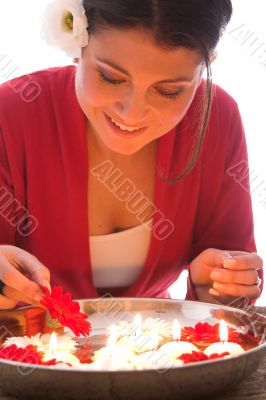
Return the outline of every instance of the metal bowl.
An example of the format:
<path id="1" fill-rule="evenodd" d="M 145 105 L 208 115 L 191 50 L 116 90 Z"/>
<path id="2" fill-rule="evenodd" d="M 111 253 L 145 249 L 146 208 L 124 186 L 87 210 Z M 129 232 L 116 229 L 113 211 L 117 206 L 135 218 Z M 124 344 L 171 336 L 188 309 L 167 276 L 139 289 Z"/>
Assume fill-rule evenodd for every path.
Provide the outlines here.
<path id="1" fill-rule="evenodd" d="M 255 347 L 238 356 L 222 359 L 187 364 L 181 367 L 162 370 L 104 371 L 82 371 L 75 369 L 58 369 L 0 360 L 0 372 L 1 386 L 3 393 L 21 399 L 57 400 L 61 397 L 65 399 L 130 400 L 150 399 L 154 400 L 169 399 L 181 400 L 201 398 L 225 391 L 245 378 L 256 369 L 266 353 L 266 318 L 258 314 L 233 308 L 198 302 L 183 301 L 162 299 L 130 298 L 106 298 L 91 300 L 80 300 L 81 310 L 89 315 L 93 328 L 93 333 L 89 340 L 93 349 L 106 345 L 106 327 L 121 320 L 132 320 L 138 311 L 144 316 L 158 317 L 170 321 L 177 318 L 182 326 L 194 325 L 198 322 L 208 322 L 215 325 L 222 318 L 231 326 L 245 331 L 250 330 L 260 338 L 260 343 Z M 8 336 L 28 336 L 47 331 L 45 322 L 46 318 L 46 313 L 44 309 L 33 307 L 24 307 L 19 309 L 4 311 L 0 311 L 0 339 L 4 340 Z"/>

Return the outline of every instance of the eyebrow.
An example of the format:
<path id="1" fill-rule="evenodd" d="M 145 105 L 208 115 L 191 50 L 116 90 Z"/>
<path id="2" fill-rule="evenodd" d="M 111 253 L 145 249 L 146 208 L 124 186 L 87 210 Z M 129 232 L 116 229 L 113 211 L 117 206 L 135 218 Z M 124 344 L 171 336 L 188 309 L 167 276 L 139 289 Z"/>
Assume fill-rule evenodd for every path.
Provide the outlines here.
<path id="1" fill-rule="evenodd" d="M 106 59 L 102 58 L 96 58 L 96 60 L 102 63 L 106 64 L 111 67 L 121 72 L 126 75 L 130 78 L 132 78 L 130 74 L 125 69 Z M 186 76 L 183 76 L 175 79 L 167 79 L 156 82 L 159 83 L 173 83 L 182 82 L 187 81 L 185 82 L 190 82 L 194 79 Z"/>

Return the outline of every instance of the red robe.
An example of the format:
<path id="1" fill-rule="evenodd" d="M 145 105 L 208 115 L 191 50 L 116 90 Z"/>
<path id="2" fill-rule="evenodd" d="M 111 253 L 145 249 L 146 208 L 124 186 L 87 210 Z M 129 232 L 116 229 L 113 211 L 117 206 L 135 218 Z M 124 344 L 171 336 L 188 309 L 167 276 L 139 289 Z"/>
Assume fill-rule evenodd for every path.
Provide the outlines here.
<path id="1" fill-rule="evenodd" d="M 61 285 L 76 298 L 94 298 L 100 296 L 93 284 L 90 261 L 88 215 L 88 158 L 86 120 L 77 100 L 74 87 L 75 66 L 68 66 L 40 71 L 15 79 L 0 86 L 0 243 L 15 245 L 37 256 L 51 270 L 51 283 Z M 160 171 L 172 179 L 182 171 L 187 161 L 197 124 L 199 104 L 202 91 L 201 84 L 187 113 L 178 126 L 159 139 L 157 162 L 158 170 L 155 181 L 155 210 L 152 239 L 144 268 L 133 285 L 122 292 L 121 296 L 138 297 L 167 297 L 169 287 L 187 267 L 188 263 L 205 249 L 210 248 L 256 252 L 247 167 L 247 153 L 245 136 L 237 104 L 224 90 L 215 85 L 215 94 L 203 148 L 196 166 L 188 176 L 176 184 L 168 185 L 160 176 Z M 169 237 L 161 238 L 163 227 L 174 227 Z M 197 299 L 190 284 L 187 299 Z M 168 222 L 162 224 L 161 219 Z"/>

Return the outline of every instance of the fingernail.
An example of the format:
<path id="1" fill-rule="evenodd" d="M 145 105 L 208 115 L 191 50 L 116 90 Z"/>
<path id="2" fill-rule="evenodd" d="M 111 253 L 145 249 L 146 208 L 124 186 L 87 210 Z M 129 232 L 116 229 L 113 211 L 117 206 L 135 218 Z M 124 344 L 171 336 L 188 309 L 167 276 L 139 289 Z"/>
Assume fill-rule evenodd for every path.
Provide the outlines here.
<path id="1" fill-rule="evenodd" d="M 48 280 L 43 280 L 42 282 L 42 286 L 46 287 L 49 291 L 51 294 L 51 286 Z"/>
<path id="2" fill-rule="evenodd" d="M 213 287 L 215 289 L 223 291 L 225 289 L 225 285 L 221 283 L 217 282 L 214 282 Z"/>
<path id="3" fill-rule="evenodd" d="M 220 293 L 217 291 L 211 288 L 210 290 L 209 288 L 209 293 L 214 296 L 220 296 Z"/>
<path id="4" fill-rule="evenodd" d="M 225 259 L 223 264 L 225 268 L 229 268 L 229 269 L 234 267 L 237 263 L 237 261 L 235 259 L 231 258 L 227 259 Z"/>

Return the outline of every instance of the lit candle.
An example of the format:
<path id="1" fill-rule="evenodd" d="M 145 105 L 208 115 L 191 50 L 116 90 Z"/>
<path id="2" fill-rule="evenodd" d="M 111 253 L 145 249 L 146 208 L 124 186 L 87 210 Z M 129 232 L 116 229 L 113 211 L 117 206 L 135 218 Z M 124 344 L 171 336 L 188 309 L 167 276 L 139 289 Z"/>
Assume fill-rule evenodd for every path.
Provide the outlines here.
<path id="1" fill-rule="evenodd" d="M 135 336 L 138 337 L 142 335 L 142 321 L 141 314 L 138 313 L 135 318 L 134 323 L 135 332 Z"/>
<path id="2" fill-rule="evenodd" d="M 192 353 L 192 351 L 199 351 L 199 350 L 196 346 L 189 342 L 183 341 L 180 340 L 181 336 L 181 329 L 180 325 L 177 320 L 174 320 L 172 329 L 173 333 L 173 341 L 166 343 L 160 347 L 158 351 L 163 354 L 167 355 L 171 360 L 175 359 L 181 356 L 182 354 L 187 353 Z"/>
<path id="3" fill-rule="evenodd" d="M 110 334 L 107 343 L 106 347 L 104 347 L 99 350 L 94 352 L 94 354 L 92 358 L 93 362 L 89 367 L 89 369 L 102 370 L 113 370 L 132 369 L 131 365 L 130 365 L 129 361 L 133 353 L 128 349 L 116 346 L 117 334 L 115 325 L 110 326 Z"/>
<path id="4" fill-rule="evenodd" d="M 213 343 L 204 350 L 204 353 L 209 356 L 214 353 L 221 354 L 225 352 L 227 352 L 232 356 L 241 354 L 245 352 L 245 351 L 239 344 L 231 342 L 228 342 L 228 328 L 224 320 L 220 320 L 220 342 Z"/>
<path id="5" fill-rule="evenodd" d="M 158 336 L 156 332 L 152 332 L 149 334 L 143 334 L 139 336 L 132 335 L 130 336 L 125 336 L 119 339 L 118 342 L 118 346 L 122 348 L 125 348 L 130 349 L 131 352 L 138 353 L 142 353 L 147 351 L 156 350 L 158 346 L 159 342 L 159 340 Z"/>
<path id="6" fill-rule="evenodd" d="M 76 365 L 80 364 L 80 360 L 68 351 L 60 349 L 60 352 L 57 348 L 57 337 L 55 332 L 53 332 L 50 337 L 49 346 L 48 350 L 44 353 L 44 355 L 42 359 L 44 361 L 49 361 L 55 358 L 57 362 L 66 363 L 64 364 L 68 363 L 72 365 Z"/>
<path id="7" fill-rule="evenodd" d="M 34 336 L 29 337 L 25 336 L 21 337 L 11 337 L 6 339 L 3 346 L 9 346 L 13 344 L 20 348 L 24 348 L 29 345 L 36 346 L 39 352 L 49 352 L 51 335 L 49 333 L 45 334 L 38 333 Z M 59 335 L 61 336 L 56 336 L 57 342 L 56 347 L 57 351 L 69 351 L 67 352 L 75 351 L 77 347 L 77 343 L 72 336 L 65 334 Z"/>

